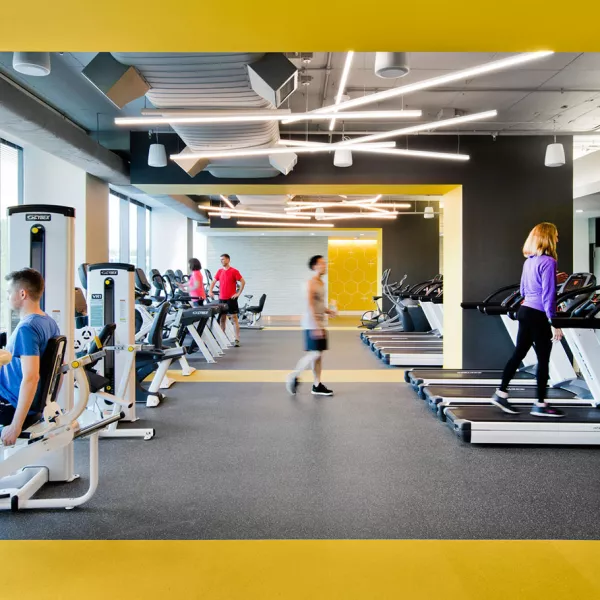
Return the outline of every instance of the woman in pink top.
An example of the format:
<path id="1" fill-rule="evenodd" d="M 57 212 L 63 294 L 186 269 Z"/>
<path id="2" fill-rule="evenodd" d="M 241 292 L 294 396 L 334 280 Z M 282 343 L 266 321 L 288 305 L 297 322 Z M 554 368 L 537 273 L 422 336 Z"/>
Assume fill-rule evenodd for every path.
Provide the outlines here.
<path id="1" fill-rule="evenodd" d="M 195 258 L 190 258 L 188 264 L 190 272 L 188 283 L 180 284 L 179 288 L 187 291 L 192 298 L 192 302 L 196 305 L 199 306 L 203 304 L 206 296 L 201 268 L 201 264 L 199 260 Z"/>

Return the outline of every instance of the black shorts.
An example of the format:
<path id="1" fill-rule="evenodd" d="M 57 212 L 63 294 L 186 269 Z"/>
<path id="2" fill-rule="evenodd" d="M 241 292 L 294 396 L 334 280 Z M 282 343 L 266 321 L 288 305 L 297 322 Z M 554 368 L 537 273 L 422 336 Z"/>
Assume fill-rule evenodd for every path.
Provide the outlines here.
<path id="1" fill-rule="evenodd" d="M 0 427 L 7 426 L 11 424 L 16 410 L 14 406 L 4 399 L 0 397 Z M 24 429 L 37 422 L 42 418 L 42 414 L 38 413 L 31 413 L 32 412 L 27 416 L 23 425 L 23 429 Z"/>
<path id="2" fill-rule="evenodd" d="M 15 413 L 15 408 L 7 401 L 0 397 L 0 426 L 7 426 L 11 424 Z"/>
<path id="3" fill-rule="evenodd" d="M 304 330 L 305 346 L 305 351 L 324 351 L 328 349 L 328 343 L 327 334 L 326 331 L 324 337 L 316 338 L 311 335 L 314 330 Z"/>
<path id="4" fill-rule="evenodd" d="M 229 298 L 231 299 L 224 300 L 220 300 L 221 303 L 227 304 L 228 308 L 227 314 L 231 315 L 238 314 L 239 314 L 239 310 L 238 299 L 236 298 Z"/>

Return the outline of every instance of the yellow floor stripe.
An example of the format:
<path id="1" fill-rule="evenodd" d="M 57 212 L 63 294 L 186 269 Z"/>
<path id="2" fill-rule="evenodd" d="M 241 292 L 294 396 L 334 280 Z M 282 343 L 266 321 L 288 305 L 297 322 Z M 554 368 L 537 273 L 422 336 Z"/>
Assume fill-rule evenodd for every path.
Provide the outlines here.
<path id="1" fill-rule="evenodd" d="M 188 376 L 184 377 L 179 370 L 168 371 L 167 376 L 178 382 L 188 383 L 209 382 L 251 382 L 284 383 L 291 370 L 229 370 L 208 368 L 204 370 L 199 370 Z M 371 382 L 390 383 L 404 382 L 404 369 L 387 369 L 357 370 L 324 370 L 322 376 L 324 382 L 331 383 L 367 383 Z M 306 382 L 312 381 L 312 376 L 310 372 L 304 372 L 301 377 L 301 381 Z"/>
<path id="2" fill-rule="evenodd" d="M 2 561 L 2 598 L 45 598 L 103 600 L 107 598 L 183 598 L 209 600 L 258 599 L 363 600 L 377 598 L 404 598 L 412 600 L 504 600 L 511 597 L 520 600 L 597 600 L 600 596 L 600 541 L 417 541 L 411 540 L 375 541 L 291 541 L 116 541 L 0 542 Z M 66 569 L 64 578 L 56 577 L 58 569 Z M 61 557 L 58 562 L 48 557 Z"/>
<path id="3" fill-rule="evenodd" d="M 302 331 L 304 328 L 297 326 L 266 326 L 264 331 Z M 329 331 L 356 331 L 358 334 L 361 330 L 355 326 L 328 326 L 327 329 Z"/>

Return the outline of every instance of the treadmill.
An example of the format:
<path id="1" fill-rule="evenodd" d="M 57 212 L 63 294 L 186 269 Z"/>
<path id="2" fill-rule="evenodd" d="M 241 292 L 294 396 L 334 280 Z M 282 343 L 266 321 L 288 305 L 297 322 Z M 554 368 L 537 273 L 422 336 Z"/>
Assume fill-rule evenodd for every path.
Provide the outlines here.
<path id="1" fill-rule="evenodd" d="M 432 385 L 457 386 L 494 386 L 494 391 L 501 382 L 503 369 L 411 369 L 405 373 L 405 380 L 423 397 L 423 387 Z M 517 309 L 522 300 L 520 293 L 520 285 L 514 284 L 496 290 L 481 302 L 462 302 L 462 309 L 470 310 L 477 309 L 486 315 L 500 315 L 514 343 L 518 332 L 518 323 L 509 317 L 509 313 Z M 558 347 L 553 350 L 551 357 L 551 381 L 557 384 L 576 377 L 569 359 L 565 352 Z M 532 348 L 523 361 L 523 365 L 513 378 L 512 386 L 521 387 L 536 385 L 535 370 L 537 359 Z M 595 278 L 592 273 L 573 273 L 557 290 L 558 296 L 595 284 Z"/>
<path id="2" fill-rule="evenodd" d="M 573 406 L 563 409 L 566 414 L 564 418 L 549 418 L 535 417 L 529 414 L 528 410 L 532 403 L 518 415 L 510 415 L 493 406 L 467 406 L 449 407 L 445 409 L 446 423 L 464 442 L 479 444 L 536 444 L 559 445 L 600 445 L 600 340 L 596 330 L 600 328 L 600 321 L 597 317 L 600 312 L 600 286 L 593 286 L 585 289 L 572 291 L 570 298 L 578 297 L 585 302 L 581 309 L 553 319 L 552 324 L 564 330 L 565 337 L 592 395 L 591 406 Z"/>
<path id="3" fill-rule="evenodd" d="M 375 340 L 380 341 L 390 340 L 394 338 L 406 336 L 422 336 L 426 338 L 439 337 L 439 333 L 435 331 L 430 322 L 423 313 L 422 308 L 417 306 L 412 297 L 419 294 L 429 286 L 442 281 L 442 275 L 437 275 L 432 279 L 406 286 L 403 290 L 391 292 L 395 294 L 395 298 L 388 297 L 393 303 L 395 309 L 401 317 L 403 323 L 402 328 L 389 329 L 384 326 L 362 332 L 360 337 L 365 344 L 372 345 Z"/>
<path id="4" fill-rule="evenodd" d="M 553 345 L 550 366 L 550 387 L 547 394 L 548 401 L 553 404 L 561 404 L 567 402 L 572 405 L 589 405 L 592 396 L 584 380 L 577 376 L 563 344 Z M 440 384 L 431 384 L 420 387 L 419 394 L 443 420 L 445 407 L 457 405 L 489 404 L 489 400 L 496 390 L 498 386 L 483 386 Z M 561 288 L 567 291 L 557 294 L 557 301 L 562 315 L 579 316 L 588 310 L 585 296 L 578 291 L 584 288 L 584 284 L 595 280 L 591 274 L 585 278 L 571 276 Z M 528 386 L 512 385 L 508 391 L 513 404 L 529 404 L 536 399 L 536 387 L 532 385 Z M 509 316 L 516 318 L 516 312 L 512 311 Z"/>
<path id="5" fill-rule="evenodd" d="M 438 317 L 442 313 L 433 309 L 432 299 L 442 297 L 443 289 L 441 280 L 429 284 L 419 293 L 410 295 L 411 299 L 419 302 L 429 322 L 435 330 L 428 334 L 414 334 L 407 340 L 392 340 L 374 343 L 373 348 L 379 358 L 392 366 L 421 365 L 441 365 L 443 361 L 443 342 L 441 338 L 443 326 L 443 321 Z"/>

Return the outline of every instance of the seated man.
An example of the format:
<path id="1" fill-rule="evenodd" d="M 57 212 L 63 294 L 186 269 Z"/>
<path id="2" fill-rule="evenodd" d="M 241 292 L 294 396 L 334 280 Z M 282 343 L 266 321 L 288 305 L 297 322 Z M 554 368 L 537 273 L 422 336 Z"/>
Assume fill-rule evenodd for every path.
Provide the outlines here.
<path id="1" fill-rule="evenodd" d="M 7 348 L 12 354 L 12 360 L 0 368 L 0 426 L 4 426 L 1 434 L 2 444 L 9 446 L 15 443 L 29 417 L 34 417 L 37 411 L 30 410 L 39 384 L 40 359 L 44 352 L 50 338 L 60 335 L 59 328 L 55 321 L 40 309 L 40 300 L 44 290 L 44 281 L 42 275 L 34 269 L 28 268 L 10 273 L 4 278 L 9 282 L 8 297 L 10 308 L 19 312 L 20 321 L 8 341 Z"/>

